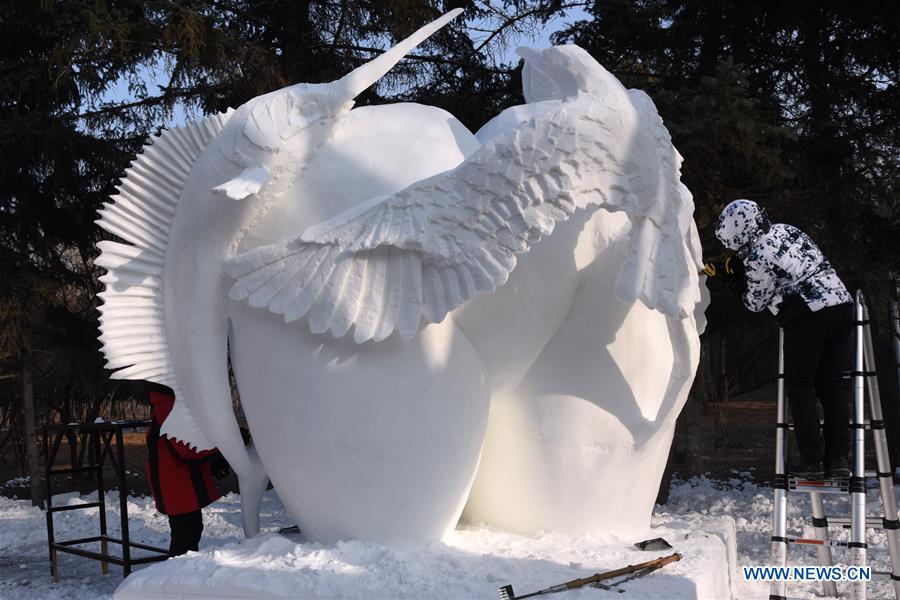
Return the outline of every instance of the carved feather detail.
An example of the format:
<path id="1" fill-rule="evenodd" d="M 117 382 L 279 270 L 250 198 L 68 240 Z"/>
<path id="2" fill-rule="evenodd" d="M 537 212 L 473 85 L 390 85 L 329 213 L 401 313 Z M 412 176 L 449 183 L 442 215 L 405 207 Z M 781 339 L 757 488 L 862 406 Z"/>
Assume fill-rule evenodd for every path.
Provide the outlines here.
<path id="1" fill-rule="evenodd" d="M 282 315 L 287 323 L 307 316 L 311 332 L 344 336 L 353 324 L 355 341 L 383 340 L 397 329 L 403 338 L 412 338 L 423 323 L 442 321 L 449 312 L 479 293 L 489 293 L 505 283 L 518 257 L 578 208 L 598 207 L 625 211 L 639 222 L 631 253 L 618 280 L 617 290 L 624 299 L 642 299 L 648 306 L 682 317 L 694 309 L 681 289 L 670 289 L 657 281 L 656 264 L 673 270 L 671 281 L 682 281 L 692 273 L 690 251 L 685 245 L 692 207 L 687 207 L 687 222 L 678 215 L 686 207 L 659 199 L 678 184 L 677 170 L 670 163 L 649 174 L 639 172 L 627 162 L 632 146 L 643 144 L 645 152 L 675 151 L 655 148 L 659 141 L 638 124 L 639 110 L 617 112 L 613 123 L 608 123 L 613 112 L 594 96 L 580 96 L 493 138 L 457 168 L 422 180 L 391 196 L 372 199 L 308 229 L 293 239 L 255 249 L 226 261 L 225 273 L 236 280 L 229 296 Z M 621 133 L 636 131 L 647 139 L 634 139 Z"/>

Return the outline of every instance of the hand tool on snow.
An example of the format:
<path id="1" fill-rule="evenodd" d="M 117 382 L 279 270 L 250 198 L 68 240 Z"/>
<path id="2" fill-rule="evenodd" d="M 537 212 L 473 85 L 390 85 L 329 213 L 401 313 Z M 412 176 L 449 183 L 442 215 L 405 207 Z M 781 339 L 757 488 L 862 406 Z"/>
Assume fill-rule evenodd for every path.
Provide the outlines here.
<path id="1" fill-rule="evenodd" d="M 652 567 L 638 571 L 612 584 L 606 584 L 599 582 L 594 582 L 588 586 L 610 591 L 614 591 L 618 593 L 624 593 L 626 590 L 618 588 L 623 584 L 642 577 L 651 573 L 660 567 Z"/>
<path id="2" fill-rule="evenodd" d="M 664 538 L 658 537 L 656 538 L 650 539 L 635 543 L 634 546 L 640 550 L 645 551 L 658 551 L 671 549 L 672 545 L 667 542 Z"/>
<path id="3" fill-rule="evenodd" d="M 584 586 L 623 575 L 629 575 L 646 570 L 648 573 L 663 567 L 682 558 L 680 553 L 673 554 L 650 561 L 588 576 L 584 578 L 576 579 L 532 593 L 516 596 L 511 585 L 504 586 L 498 589 L 501 600 L 522 600 L 526 598 L 580 588 Z"/>
<path id="4" fill-rule="evenodd" d="M 644 569 L 626 577 L 612 584 L 605 584 L 598 581 L 587 585 L 592 587 L 618 593 L 624 593 L 626 590 L 619 588 L 620 585 L 648 574 L 655 569 Z"/>
<path id="5" fill-rule="evenodd" d="M 286 527 L 279 529 L 278 534 L 281 535 L 299 534 L 301 533 L 298 525 L 294 525 L 292 526 Z"/>

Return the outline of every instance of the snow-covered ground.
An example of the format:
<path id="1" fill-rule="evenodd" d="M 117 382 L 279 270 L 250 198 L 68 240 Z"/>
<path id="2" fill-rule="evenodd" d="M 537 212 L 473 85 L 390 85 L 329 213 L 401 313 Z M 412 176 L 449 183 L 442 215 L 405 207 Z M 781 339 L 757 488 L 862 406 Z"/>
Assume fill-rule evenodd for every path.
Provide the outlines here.
<path id="1" fill-rule="evenodd" d="M 597 572 L 669 553 L 629 551 L 626 543 L 594 536 L 566 536 L 549 533 L 532 538 L 495 532 L 482 527 L 462 527 L 442 543 L 423 549 L 392 549 L 361 542 L 344 542 L 331 546 L 307 543 L 297 536 L 278 536 L 271 532 L 293 524 L 272 491 L 264 499 L 262 522 L 267 535 L 242 542 L 238 498 L 230 494 L 204 511 L 205 530 L 200 553 L 180 558 L 165 566 L 167 571 L 209 582 L 220 576 L 236 582 L 235 574 L 243 572 L 247 581 L 263 577 L 274 586 L 290 584 L 309 587 L 272 591 L 297 597 L 362 597 L 497 598 L 495 589 L 510 582 L 518 595 Z M 737 476 L 725 483 L 699 478 L 674 483 L 668 507 L 657 507 L 653 523 L 686 557 L 682 564 L 676 563 L 659 572 L 624 584 L 628 597 L 686 597 L 684 574 L 690 572 L 689 560 L 705 560 L 689 552 L 703 552 L 668 527 L 685 532 L 695 528 L 698 536 L 725 517 L 733 517 L 737 526 L 738 566 L 768 563 L 772 490 Z M 0 497 L 0 598 L 20 599 L 109 597 L 121 582 L 121 570 L 111 564 L 109 577 L 100 574 L 100 563 L 70 555 L 60 554 L 60 583 L 50 582 L 44 513 L 27 502 Z M 168 545 L 167 518 L 158 514 L 149 498 L 129 498 L 131 539 L 159 546 Z M 56 513 L 56 534 L 63 539 L 93 535 L 96 528 L 96 509 Z M 809 505 L 803 494 L 791 496 L 789 531 L 809 535 L 812 530 L 803 524 Z M 876 569 L 889 570 L 883 532 L 870 532 L 870 560 Z M 731 573 L 739 598 L 765 598 L 769 593 L 766 585 L 741 582 L 740 572 Z M 620 595 L 590 587 L 557 596 L 574 600 Z M 815 564 L 812 549 L 791 548 L 790 564 Z M 118 497 L 110 493 L 107 506 L 111 535 L 117 535 Z M 844 496 L 826 499 L 827 514 L 847 514 L 849 504 Z M 885 579 L 870 583 L 870 598 L 894 597 Z M 791 585 L 789 595 L 814 598 L 818 585 Z M 56 505 L 92 500 L 72 494 L 54 497 Z M 869 515 L 879 515 L 880 502 L 876 489 L 869 495 Z M 136 570 L 136 583 L 161 565 Z M 837 539 L 848 539 L 848 532 L 835 532 Z M 301 573 L 301 577 L 283 577 L 283 573 Z M 836 548 L 838 562 L 846 551 Z"/>

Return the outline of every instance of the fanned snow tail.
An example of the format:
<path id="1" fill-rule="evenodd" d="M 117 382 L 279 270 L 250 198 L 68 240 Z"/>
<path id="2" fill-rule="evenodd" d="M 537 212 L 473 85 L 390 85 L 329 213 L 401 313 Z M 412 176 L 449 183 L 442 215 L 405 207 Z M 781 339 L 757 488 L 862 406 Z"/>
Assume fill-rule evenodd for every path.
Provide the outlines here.
<path id="1" fill-rule="evenodd" d="M 194 164 L 202 152 L 221 131 L 234 110 L 210 116 L 195 124 L 168 130 L 152 140 L 132 164 L 111 202 L 105 204 L 96 223 L 108 232 L 131 243 L 108 241 L 98 243 L 101 253 L 94 263 L 108 270 L 100 279 L 106 289 L 99 295 L 103 303 L 99 308 L 102 351 L 107 361 L 107 369 L 118 369 L 110 376 L 114 379 L 144 379 L 172 387 L 178 399 L 179 394 L 167 341 L 162 280 L 169 234 L 182 190 Z M 209 442 L 182 402 L 177 401 L 172 412 L 179 422 L 180 436 L 170 432 L 170 436 L 190 441 L 197 446 Z"/>

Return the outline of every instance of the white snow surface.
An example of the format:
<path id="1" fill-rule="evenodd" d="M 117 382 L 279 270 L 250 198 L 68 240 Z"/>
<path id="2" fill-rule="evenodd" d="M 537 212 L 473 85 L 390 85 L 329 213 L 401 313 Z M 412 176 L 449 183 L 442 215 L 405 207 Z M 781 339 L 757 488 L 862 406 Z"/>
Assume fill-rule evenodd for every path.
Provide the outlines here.
<path id="1" fill-rule="evenodd" d="M 249 540 L 242 540 L 239 497 L 231 493 L 204 510 L 205 529 L 200 552 L 137 569 L 117 597 L 137 597 L 141 589 L 170 597 L 413 598 L 497 598 L 496 589 L 510 583 L 520 595 L 572 579 L 662 556 L 672 551 L 640 552 L 629 548 L 632 541 L 588 535 L 574 536 L 546 532 L 533 537 L 497 532 L 479 525 L 462 525 L 442 542 L 423 547 L 389 548 L 375 543 L 346 541 L 330 545 L 306 542 L 299 535 L 278 536 L 276 530 L 293 524 L 274 492 L 267 492 L 262 505 L 262 536 Z M 668 507 L 656 506 L 650 538 L 660 534 L 684 554 L 684 559 L 650 575 L 624 584 L 628 598 L 715 598 L 731 578 L 736 598 L 766 598 L 767 585 L 742 582 L 740 565 L 768 564 L 772 490 L 737 475 L 725 483 L 700 477 L 673 484 Z M 60 582 L 54 585 L 50 580 L 44 512 L 25 501 L 0 497 L 0 598 L 23 600 L 50 598 L 110 598 L 122 581 L 120 568 L 110 564 L 110 575 L 102 576 L 98 562 L 70 555 L 60 554 Z M 169 533 L 166 517 L 157 513 L 150 498 L 129 497 L 128 506 L 132 540 L 166 547 Z M 97 528 L 97 508 L 55 514 L 55 530 L 59 540 L 93 535 Z M 791 496 L 788 527 L 790 532 L 810 534 L 808 499 L 803 494 Z M 869 559 L 875 569 L 890 569 L 884 533 L 869 530 Z M 562 600 L 615 598 L 620 595 L 591 587 L 552 595 Z M 729 553 L 720 538 L 736 525 L 737 565 L 726 567 Z M 111 535 L 118 535 L 118 497 L 113 492 L 107 496 L 107 512 Z M 790 565 L 815 564 L 812 549 L 790 548 Z M 870 598 L 893 598 L 889 582 L 876 578 L 869 586 Z M 846 497 L 825 499 L 827 514 L 849 514 Z M 789 585 L 790 596 L 815 599 L 818 585 Z M 53 497 L 55 505 L 84 503 L 95 498 L 70 494 Z M 869 493 L 869 515 L 879 515 L 880 501 L 876 488 Z M 194 590 L 191 594 L 178 594 L 179 586 Z M 835 532 L 836 539 L 848 539 L 848 532 Z M 836 549 L 836 561 L 841 561 L 844 551 Z"/>

